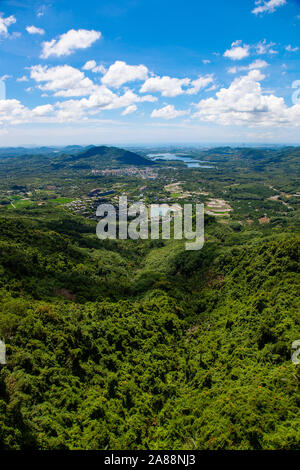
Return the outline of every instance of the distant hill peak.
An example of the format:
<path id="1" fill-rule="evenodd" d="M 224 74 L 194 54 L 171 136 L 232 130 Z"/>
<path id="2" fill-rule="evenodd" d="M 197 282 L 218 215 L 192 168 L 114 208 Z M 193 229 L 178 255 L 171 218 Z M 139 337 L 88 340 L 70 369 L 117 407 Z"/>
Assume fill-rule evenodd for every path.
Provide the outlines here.
<path id="1" fill-rule="evenodd" d="M 115 162 L 125 165 L 146 166 L 151 166 L 156 164 L 152 161 L 136 153 L 126 150 L 115 147 L 99 146 L 94 146 L 83 152 L 78 154 L 71 159 L 76 160 L 85 158 L 98 157 L 105 160 Z"/>

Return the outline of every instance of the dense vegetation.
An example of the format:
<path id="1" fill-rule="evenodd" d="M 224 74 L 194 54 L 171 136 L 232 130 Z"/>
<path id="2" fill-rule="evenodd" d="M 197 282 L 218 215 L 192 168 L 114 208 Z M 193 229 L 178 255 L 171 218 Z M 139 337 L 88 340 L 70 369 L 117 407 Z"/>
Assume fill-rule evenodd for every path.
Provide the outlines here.
<path id="1" fill-rule="evenodd" d="M 113 147 L 100 146 L 96 146 L 90 148 L 87 150 L 71 157 L 69 159 L 76 160 L 84 159 L 89 158 L 90 162 L 92 157 L 96 157 L 93 161 L 98 163 L 99 162 L 106 166 L 113 164 L 138 165 L 136 166 L 154 165 L 154 162 L 139 155 L 133 152 Z"/>
<path id="2" fill-rule="evenodd" d="M 283 167 L 274 159 L 276 178 L 268 175 L 269 150 L 258 169 L 250 169 L 260 158 L 257 152 L 244 154 L 248 170 L 255 177 L 250 180 L 245 169 L 229 168 L 230 158 L 239 160 L 242 150 L 220 149 L 214 155 L 224 159 L 224 169 L 215 175 L 199 176 L 197 171 L 176 170 L 190 190 L 196 183 L 218 197 L 224 197 L 223 189 L 235 210 L 227 223 L 219 223 L 216 217 L 206 216 L 206 244 L 200 252 L 185 252 L 183 242 L 174 240 L 118 241 L 99 241 L 95 235 L 95 222 L 80 216 L 75 216 L 45 191 L 46 181 L 53 177 L 61 197 L 72 196 L 73 180 L 63 184 L 58 172 L 54 178 L 50 170 L 40 177 L 34 168 L 28 175 L 12 176 L 1 184 L 2 191 L 22 191 L 23 185 L 46 203 L 40 206 L 33 200 L 29 206 L 3 205 L 0 214 L 0 336 L 7 345 L 7 365 L 0 367 L 0 449 L 299 449 L 300 435 L 299 367 L 291 362 L 291 344 L 300 339 L 299 212 L 297 198 L 287 198 L 290 210 L 280 202 L 267 200 L 275 205 L 269 224 L 259 224 L 260 208 L 273 193 L 269 186 L 275 186 L 288 195 L 296 192 L 295 181 L 289 166 Z M 160 193 L 164 194 L 164 185 L 159 181 L 148 182 L 147 200 Z M 83 194 L 91 188 L 88 175 L 79 184 Z M 133 195 L 142 182 L 131 179 L 129 183 Z M 6 160 L 7 169 L 15 167 L 18 156 Z M 251 224 L 245 221 L 246 216 L 254 219 Z M 286 155 L 293 154 L 294 150 L 286 149 Z"/>

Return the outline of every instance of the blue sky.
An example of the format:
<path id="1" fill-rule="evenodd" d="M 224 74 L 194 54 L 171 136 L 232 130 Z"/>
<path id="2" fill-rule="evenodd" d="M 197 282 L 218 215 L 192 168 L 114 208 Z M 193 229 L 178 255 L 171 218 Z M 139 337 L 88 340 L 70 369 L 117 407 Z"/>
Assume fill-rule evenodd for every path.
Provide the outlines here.
<path id="1" fill-rule="evenodd" d="M 294 0 L 191 0 L 185 2 L 174 0 L 140 0 L 64 1 L 1 0 L 0 5 L 0 76 L 3 83 L 0 87 L 0 145 L 83 144 L 130 144 L 193 143 L 197 144 L 244 143 L 299 143 L 300 113 L 300 1 Z"/>

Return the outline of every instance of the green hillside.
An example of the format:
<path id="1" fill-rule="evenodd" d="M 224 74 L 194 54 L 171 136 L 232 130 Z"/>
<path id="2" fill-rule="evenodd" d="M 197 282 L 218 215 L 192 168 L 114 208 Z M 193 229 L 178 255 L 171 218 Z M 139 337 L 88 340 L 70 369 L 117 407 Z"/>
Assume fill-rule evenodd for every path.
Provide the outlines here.
<path id="1" fill-rule="evenodd" d="M 92 229 L 89 225 L 66 219 L 30 220 L 1 220 L 1 288 L 0 331 L 7 344 L 7 367 L 2 367 L 0 374 L 0 447 L 8 449 L 104 449 L 296 449 L 299 444 L 299 373 L 290 359 L 292 342 L 299 337 L 299 236 L 281 235 L 222 250 L 211 240 L 201 252 L 188 253 L 181 247 L 153 246 L 152 242 L 93 242 L 89 235 Z M 68 234 L 59 232 L 59 226 L 64 226 Z M 210 233 L 216 229 L 212 223 Z M 160 268 L 155 268 L 157 258 Z"/>
<path id="2" fill-rule="evenodd" d="M 108 166 L 114 164 L 130 165 L 141 166 L 150 166 L 156 163 L 133 152 L 114 147 L 98 146 L 94 146 L 83 152 L 66 159 L 66 161 L 75 161 L 79 160 L 84 159 L 97 164 L 102 164 Z"/>
<path id="3" fill-rule="evenodd" d="M 158 162 L 154 169 L 131 169 L 125 164 L 117 174 L 102 172 L 91 175 L 90 168 L 121 167 L 122 159 L 128 163 L 146 160 L 147 151 L 136 153 L 107 147 L 69 148 L 55 154 L 14 155 L 0 160 L 0 336 L 7 348 L 7 364 L 0 367 L 0 449 L 80 449 L 221 450 L 300 449 L 299 365 L 292 363 L 292 343 L 300 339 L 300 314 L 299 235 L 300 211 L 298 174 L 299 168 L 299 148 L 186 150 L 192 157 L 217 163 L 206 168 L 189 169 L 175 162 Z M 184 240 L 99 240 L 96 235 L 95 209 L 101 202 L 117 204 L 118 195 L 127 194 L 130 203 L 142 200 L 147 206 L 153 203 L 205 203 L 205 243 L 202 251 L 186 252 Z M 94 188 L 100 188 L 102 196 L 91 195 Z"/>

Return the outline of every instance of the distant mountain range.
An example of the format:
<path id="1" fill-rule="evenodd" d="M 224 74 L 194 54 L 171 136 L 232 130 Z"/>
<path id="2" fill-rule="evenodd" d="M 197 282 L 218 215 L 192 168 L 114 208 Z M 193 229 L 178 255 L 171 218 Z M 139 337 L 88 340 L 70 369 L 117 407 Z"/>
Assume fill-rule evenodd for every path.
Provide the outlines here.
<path id="1" fill-rule="evenodd" d="M 107 146 L 81 146 L 76 145 L 64 147 L 50 147 L 28 148 L 24 147 L 12 148 L 0 148 L 0 173 L 13 172 L 22 167 L 25 172 L 39 171 L 80 170 L 103 169 L 116 168 L 128 166 L 138 166 L 142 167 L 158 165 L 160 164 L 148 158 L 145 151 L 140 148 L 139 153 L 120 148 Z M 191 151 L 191 156 L 204 161 L 225 165 L 242 165 L 243 168 L 248 167 L 259 172 L 267 169 L 271 171 L 282 167 L 286 174 L 299 175 L 299 167 L 300 147 L 286 146 L 285 147 L 271 148 L 262 147 L 258 148 L 246 147 L 220 147 Z"/>
<path id="2" fill-rule="evenodd" d="M 133 152 L 115 147 L 101 146 L 91 146 L 87 147 L 73 146 L 69 146 L 62 149 L 56 149 L 49 147 L 42 147 L 38 149 L 14 148 L 1 149 L 0 154 L 0 173 L 15 172 L 20 169 L 26 173 L 30 173 L 33 171 L 39 172 L 52 171 L 104 169 L 115 168 L 130 166 L 137 166 L 141 167 L 158 165 L 157 163 L 146 157 Z"/>
<path id="3" fill-rule="evenodd" d="M 83 159 L 92 159 L 94 163 L 97 161 L 108 163 L 112 162 L 124 165 L 133 165 L 137 166 L 142 165 L 154 165 L 154 162 L 134 152 L 115 147 L 103 146 L 86 146 L 84 147 L 76 145 L 71 145 L 64 147 L 35 147 L 31 148 L 23 147 L 6 147 L 0 148 L 0 159 L 7 158 L 29 157 L 40 156 L 44 157 L 57 158 L 61 161 L 72 162 Z"/>

